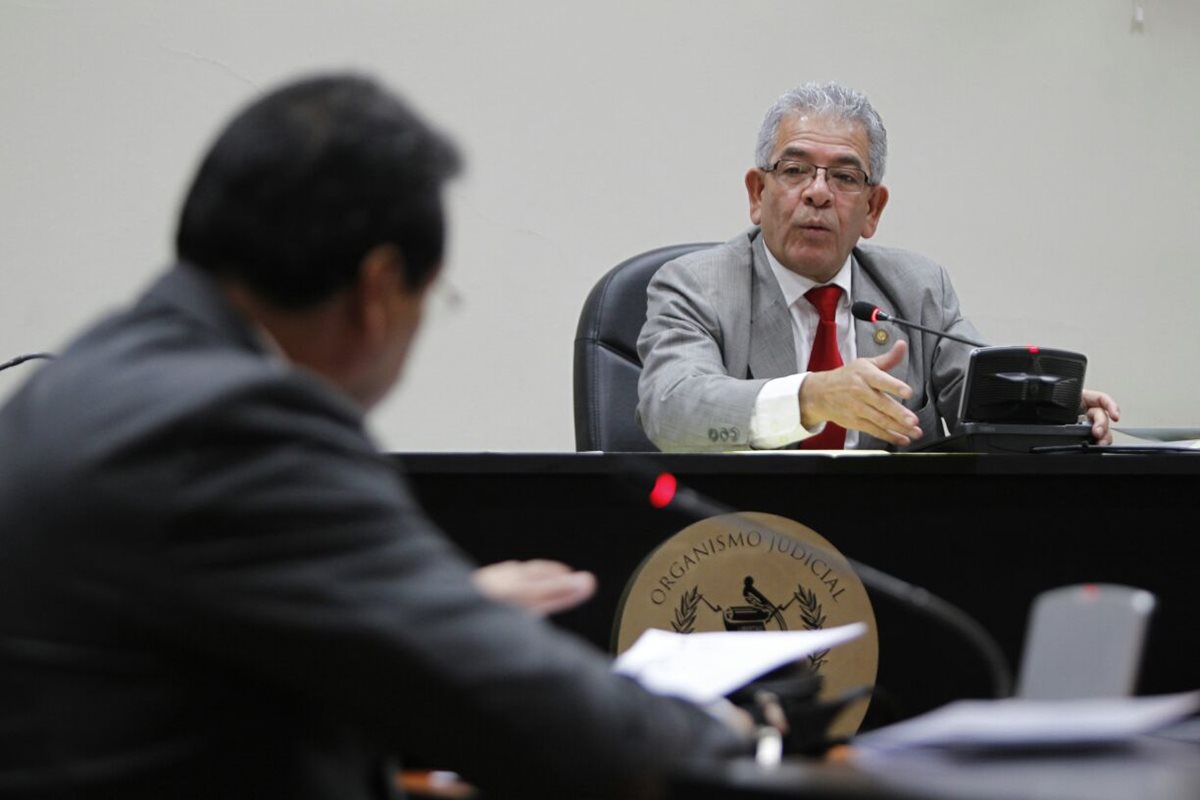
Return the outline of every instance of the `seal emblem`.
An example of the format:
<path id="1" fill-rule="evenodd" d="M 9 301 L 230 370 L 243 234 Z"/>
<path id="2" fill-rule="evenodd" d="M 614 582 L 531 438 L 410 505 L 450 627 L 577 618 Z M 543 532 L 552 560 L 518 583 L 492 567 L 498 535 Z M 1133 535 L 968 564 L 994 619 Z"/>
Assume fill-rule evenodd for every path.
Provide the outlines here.
<path id="1" fill-rule="evenodd" d="M 679 531 L 650 553 L 628 581 L 618 611 L 614 632 L 615 651 L 624 652 L 647 628 L 658 628 L 684 634 L 701 631 L 817 630 L 858 621 L 867 624 L 867 633 L 854 641 L 810 655 L 808 666 L 823 676 L 822 696 L 832 698 L 854 688 L 874 684 L 878 660 L 878 644 L 874 614 L 864 587 L 845 558 L 831 543 L 807 526 L 781 516 L 756 512 L 712 516 Z M 851 705 L 830 728 L 833 734 L 843 736 L 855 733 L 868 707 L 865 700 Z"/>

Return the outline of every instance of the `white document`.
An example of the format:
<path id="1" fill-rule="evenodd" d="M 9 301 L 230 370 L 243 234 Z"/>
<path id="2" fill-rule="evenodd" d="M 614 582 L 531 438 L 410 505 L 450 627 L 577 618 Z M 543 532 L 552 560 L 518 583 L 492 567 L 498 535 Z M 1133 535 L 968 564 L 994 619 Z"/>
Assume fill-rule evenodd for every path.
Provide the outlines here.
<path id="1" fill-rule="evenodd" d="M 1139 439 L 1164 442 L 1173 442 L 1183 444 L 1193 444 L 1200 443 L 1200 428 L 1164 427 L 1143 427 L 1139 428 L 1123 426 L 1113 426 L 1113 430 Z"/>
<path id="2" fill-rule="evenodd" d="M 920 748 L 1000 748 L 1092 745 L 1120 742 L 1165 726 L 1200 709 L 1200 691 L 1159 696 L 1056 700 L 1033 700 L 1014 698 L 990 701 L 958 701 L 918 717 L 866 733 L 856 738 L 854 743 L 860 750 L 882 752 Z"/>
<path id="3" fill-rule="evenodd" d="M 867 629 L 862 622 L 816 631 L 769 631 L 707 632 L 681 634 L 655 629 L 646 630 L 631 647 L 615 660 L 614 671 L 634 678 L 644 687 L 655 693 L 680 697 L 702 705 L 717 700 L 769 671 L 862 635 Z"/>

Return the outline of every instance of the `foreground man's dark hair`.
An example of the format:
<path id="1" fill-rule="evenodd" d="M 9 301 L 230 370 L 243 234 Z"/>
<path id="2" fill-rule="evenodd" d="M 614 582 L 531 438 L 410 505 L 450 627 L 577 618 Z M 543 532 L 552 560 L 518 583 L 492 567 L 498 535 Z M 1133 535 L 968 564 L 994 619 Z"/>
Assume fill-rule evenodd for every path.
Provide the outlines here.
<path id="1" fill-rule="evenodd" d="M 425 123 L 399 99 L 366 77 L 346 75 L 306 79 L 285 86 L 256 100 L 229 123 L 204 158 L 184 202 L 176 240 L 177 256 L 220 278 L 241 281 L 266 300 L 286 309 L 312 306 L 351 283 L 365 254 L 374 246 L 393 243 L 402 252 L 408 286 L 423 286 L 442 261 L 445 232 L 440 186 L 459 170 L 459 157 L 452 143 Z"/>

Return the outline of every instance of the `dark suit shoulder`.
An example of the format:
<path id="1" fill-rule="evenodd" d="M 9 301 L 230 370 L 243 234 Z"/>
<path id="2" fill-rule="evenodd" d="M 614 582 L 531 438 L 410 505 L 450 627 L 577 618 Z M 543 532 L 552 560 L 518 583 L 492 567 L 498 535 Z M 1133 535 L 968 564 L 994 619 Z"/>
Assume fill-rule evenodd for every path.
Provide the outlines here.
<path id="1" fill-rule="evenodd" d="M 0 436 L 23 467 L 32 496 L 75 495 L 79 506 L 126 497 L 126 509 L 156 515 L 167 512 L 162 503 L 181 482 L 194 481 L 211 469 L 216 474 L 271 466 L 272 453 L 322 452 L 353 463 L 372 462 L 379 457 L 364 429 L 359 413 L 346 398 L 314 377 L 265 352 L 248 347 L 171 309 L 139 307 L 108 319 L 84 334 L 55 360 L 41 369 L 12 399 L 0 417 Z"/>

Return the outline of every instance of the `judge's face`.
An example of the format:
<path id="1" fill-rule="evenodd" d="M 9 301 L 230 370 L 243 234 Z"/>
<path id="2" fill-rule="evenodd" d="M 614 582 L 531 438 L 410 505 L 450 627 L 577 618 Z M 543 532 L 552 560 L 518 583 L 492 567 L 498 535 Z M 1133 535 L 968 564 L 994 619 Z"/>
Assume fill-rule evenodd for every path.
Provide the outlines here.
<path id="1" fill-rule="evenodd" d="M 888 197 L 886 187 L 869 185 L 859 192 L 846 191 L 846 186 L 833 179 L 827 170 L 820 169 L 807 185 L 789 185 L 778 172 L 769 172 L 756 167 L 747 172 L 745 181 L 749 197 L 751 221 L 761 227 L 765 246 L 784 267 L 819 283 L 827 282 L 836 274 L 860 238 L 869 238 L 874 234 Z M 857 167 L 870 177 L 868 136 L 861 124 L 832 116 L 801 112 L 784 118 L 780 123 L 769 164 L 773 165 L 782 159 L 820 167 Z"/>

